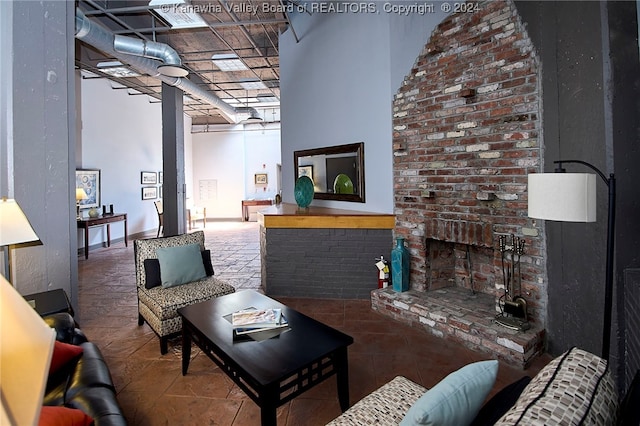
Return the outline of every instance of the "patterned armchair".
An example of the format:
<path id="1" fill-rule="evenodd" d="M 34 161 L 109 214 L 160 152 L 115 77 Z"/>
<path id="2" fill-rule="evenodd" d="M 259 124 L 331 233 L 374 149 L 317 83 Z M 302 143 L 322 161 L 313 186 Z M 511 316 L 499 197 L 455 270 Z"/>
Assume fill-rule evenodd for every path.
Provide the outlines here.
<path id="1" fill-rule="evenodd" d="M 184 284 L 166 288 L 160 285 L 150 288 L 147 282 L 153 269 L 152 264 L 144 261 L 148 259 L 158 259 L 156 249 L 199 244 L 201 251 L 205 250 L 203 230 L 197 232 L 175 236 L 136 240 L 134 242 L 134 249 L 138 306 L 138 324 L 142 326 L 145 321 L 160 338 L 160 349 L 162 354 L 166 354 L 168 350 L 168 338 L 178 335 L 181 331 L 182 324 L 181 319 L 177 312 L 179 308 L 235 292 L 235 288 L 212 275 L 209 275 L 202 279 Z"/>

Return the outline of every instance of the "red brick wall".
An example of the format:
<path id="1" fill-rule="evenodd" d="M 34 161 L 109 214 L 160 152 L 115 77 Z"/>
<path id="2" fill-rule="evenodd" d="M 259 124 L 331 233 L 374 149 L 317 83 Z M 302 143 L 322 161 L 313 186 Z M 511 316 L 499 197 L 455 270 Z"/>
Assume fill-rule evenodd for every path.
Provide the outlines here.
<path id="1" fill-rule="evenodd" d="M 490 1 L 480 3 L 474 12 L 451 15 L 435 29 L 394 99 L 393 137 L 396 234 L 405 237 L 411 253 L 411 289 L 426 292 L 430 273 L 428 240 L 438 240 L 466 244 L 484 252 L 478 259 L 490 260 L 481 269 L 487 276 L 478 275 L 477 280 L 494 280 L 497 290 L 502 286 L 501 256 L 498 247 L 498 236 L 512 234 L 525 239 L 526 245 L 522 265 L 523 296 L 528 301 L 530 320 L 544 323 L 546 297 L 543 237 L 527 217 L 526 174 L 539 170 L 541 144 L 539 140 L 541 96 L 539 86 L 540 67 L 531 42 L 512 2 Z M 467 251 L 455 246 L 459 254 Z"/>

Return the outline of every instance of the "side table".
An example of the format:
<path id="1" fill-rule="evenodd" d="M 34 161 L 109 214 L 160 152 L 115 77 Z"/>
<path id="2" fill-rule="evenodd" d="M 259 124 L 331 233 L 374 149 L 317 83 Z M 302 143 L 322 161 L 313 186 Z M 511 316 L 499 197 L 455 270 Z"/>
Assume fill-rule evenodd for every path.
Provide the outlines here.
<path id="1" fill-rule="evenodd" d="M 23 297 L 36 311 L 41 316 L 45 316 L 57 313 L 66 312 L 73 316 L 74 316 L 74 312 L 66 293 L 63 289 L 55 289 L 53 290 L 24 295 Z"/>
<path id="2" fill-rule="evenodd" d="M 89 218 L 81 218 L 77 220 L 77 229 L 84 229 L 84 246 L 85 259 L 88 259 L 89 253 L 89 228 L 95 226 L 107 224 L 107 247 L 110 247 L 111 238 L 110 237 L 110 224 L 113 223 L 122 221 L 124 225 L 124 242 L 126 247 L 128 245 L 127 232 L 127 213 L 113 213 L 115 214 L 110 214 L 99 216 L 95 218 L 87 217 Z"/>

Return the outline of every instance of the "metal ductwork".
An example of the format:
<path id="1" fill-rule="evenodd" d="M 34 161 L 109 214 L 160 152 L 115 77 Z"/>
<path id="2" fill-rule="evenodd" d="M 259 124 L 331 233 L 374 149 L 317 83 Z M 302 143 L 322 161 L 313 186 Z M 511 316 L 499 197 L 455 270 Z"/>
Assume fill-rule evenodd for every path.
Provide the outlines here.
<path id="1" fill-rule="evenodd" d="M 88 19 L 80 9 L 76 8 L 76 38 L 117 59 L 142 73 L 147 74 L 181 90 L 217 108 L 221 114 L 235 124 L 241 120 L 236 116 L 248 114 L 251 119 L 260 119 L 256 109 L 248 107 L 236 108 L 228 104 L 214 94 L 203 90 L 186 78 L 163 75 L 159 69 L 165 67 L 178 68 L 182 69 L 180 58 L 173 48 L 165 44 L 141 40 L 134 38 L 117 35 Z"/>
<path id="2" fill-rule="evenodd" d="M 185 77 L 189 73 L 182 65 L 181 60 L 177 52 L 167 44 L 133 38 L 119 35 L 115 35 L 113 46 L 117 52 L 154 59 L 160 60 L 164 63 L 158 66 L 157 70 L 162 75 L 173 77 Z"/>

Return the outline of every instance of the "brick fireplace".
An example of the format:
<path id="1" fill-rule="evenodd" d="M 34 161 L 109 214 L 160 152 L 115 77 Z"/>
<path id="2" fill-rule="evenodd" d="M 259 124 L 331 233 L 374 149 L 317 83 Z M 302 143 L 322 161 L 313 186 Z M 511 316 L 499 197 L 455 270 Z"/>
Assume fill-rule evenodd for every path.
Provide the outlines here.
<path id="1" fill-rule="evenodd" d="M 435 334 L 451 338 L 525 367 L 542 348 L 546 310 L 546 282 L 544 241 L 537 224 L 527 217 L 527 174 L 539 171 L 541 144 L 538 138 L 540 126 L 540 67 L 535 51 L 512 1 L 479 2 L 475 12 L 450 15 L 436 28 L 395 97 L 393 107 L 394 188 L 396 223 L 395 234 L 405 238 L 411 254 L 410 292 L 401 293 L 385 290 L 375 292 L 372 299 L 374 308 L 399 320 L 423 326 Z M 531 330 L 524 332 L 508 330 L 493 323 L 504 287 L 499 237 L 512 237 L 525 240 L 525 253 L 521 260 L 521 294 L 526 300 Z"/>

